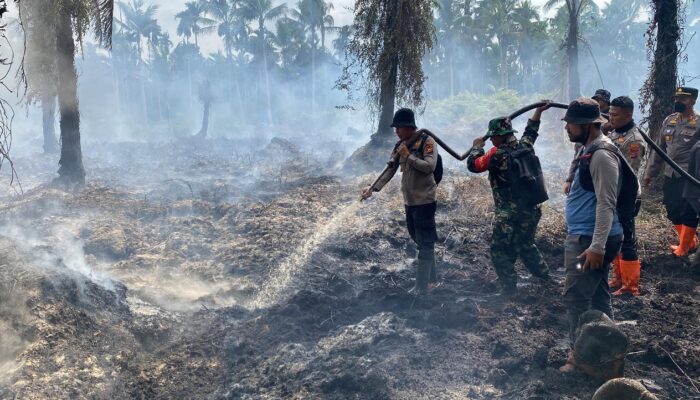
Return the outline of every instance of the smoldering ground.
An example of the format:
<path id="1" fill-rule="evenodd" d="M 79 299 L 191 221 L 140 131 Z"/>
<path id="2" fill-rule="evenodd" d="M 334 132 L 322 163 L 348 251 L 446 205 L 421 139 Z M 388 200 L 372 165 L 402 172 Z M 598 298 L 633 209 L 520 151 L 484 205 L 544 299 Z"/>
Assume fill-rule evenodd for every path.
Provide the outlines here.
<path id="1" fill-rule="evenodd" d="M 462 164 L 448 170 L 439 191 L 438 250 L 443 286 L 426 300 L 416 300 L 405 292 L 413 276 L 410 261 L 416 250 L 405 231 L 398 179 L 366 203 L 357 202 L 358 192 L 376 176 L 344 177 L 336 175 L 332 145 L 325 151 L 276 138 L 266 143 L 246 143 L 213 139 L 198 145 L 170 143 L 147 144 L 113 143 L 86 155 L 94 182 L 72 194 L 39 183 L 54 165 L 18 157 L 26 192 L 2 199 L 2 256 L 15 269 L 3 269 L 10 284 L 16 276 L 23 276 L 10 297 L 17 305 L 3 311 L 11 333 L 4 343 L 11 373 L 2 392 L 28 398 L 79 396 L 95 398 L 168 398 L 345 397 L 492 398 L 498 396 L 588 397 L 598 385 L 579 376 L 563 377 L 555 371 L 566 355 L 561 343 L 566 331 L 558 283 L 544 286 L 522 274 L 521 296 L 510 302 L 497 302 L 491 293 L 497 289 L 487 252 L 492 202 L 486 178 L 467 174 Z M 690 326 L 662 324 L 656 319 L 668 312 L 670 295 L 685 314 L 697 306 L 688 291 L 696 275 L 662 254 L 670 234 L 658 222 L 659 214 L 644 214 L 640 236 L 648 263 L 644 276 L 645 297 L 615 301 L 616 310 L 637 354 L 628 361 L 628 375 L 650 380 L 671 398 L 692 394 L 692 387 L 676 379 L 676 372 L 661 348 L 668 350 L 685 371 L 694 371 L 694 356 L 683 360 L 678 343 L 692 336 Z M 552 267 L 561 266 L 563 229 L 559 207 L 547 205 L 537 242 Z M 553 157 L 542 156 L 553 198 L 566 166 Z M 542 154 L 562 134 L 553 114 L 542 128 Z M 688 284 L 670 286 L 657 277 L 670 269 Z M 243 147 L 258 157 L 254 162 L 236 152 Z M 659 333 L 674 331 L 674 346 Z"/>
<path id="2" fill-rule="evenodd" d="M 279 59 L 266 76 L 257 56 L 240 52 L 234 75 L 228 58 L 194 52 L 196 46 L 183 40 L 168 56 L 174 68 L 164 68 L 153 48 L 134 57 L 133 44 L 117 36 L 112 55 L 87 42 L 79 62 L 83 149 L 88 185 L 72 193 L 48 185 L 56 171 L 58 155 L 43 155 L 39 111 L 33 107 L 15 125 L 14 160 L 24 191 L 7 186 L 9 170 L 3 165 L 0 195 L 0 321 L 1 398 L 49 398 L 589 398 L 598 385 L 579 375 L 563 376 L 556 371 L 566 358 L 564 308 L 561 302 L 562 270 L 556 271 L 554 283 L 543 284 L 521 272 L 520 294 L 511 301 L 497 301 L 495 276 L 488 257 L 492 202 L 486 178 L 467 174 L 465 165 L 446 158 L 447 173 L 439 188 L 438 253 L 442 286 L 426 299 L 409 296 L 416 249 L 406 232 L 398 179 L 366 203 L 357 203 L 358 192 L 376 177 L 339 169 L 349 154 L 368 138 L 377 123 L 363 107 L 354 113 L 333 107 L 345 104 L 345 96 L 331 90 L 339 71 L 338 57 L 285 69 Z M 633 344 L 626 372 L 666 398 L 694 397 L 700 355 L 695 351 L 696 327 L 686 321 L 698 319 L 697 272 L 665 254 L 673 233 L 665 227 L 658 199 L 650 198 L 639 221 L 644 267 L 641 298 L 613 300 L 617 316 Z M 454 81 L 437 50 L 427 62 L 428 102 L 418 124 L 432 129 L 460 152 L 470 147 L 472 139 L 483 134 L 488 120 L 531 102 L 560 94 L 561 72 L 534 68 L 531 75 L 506 82 L 510 90 L 495 89 L 502 77 L 485 52 L 478 61 L 468 48 L 455 49 L 464 72 Z M 552 201 L 546 205 L 536 241 L 553 270 L 562 265 L 564 232 L 560 188 L 572 152 L 555 111 L 547 112 L 537 148 L 546 170 Z M 211 118 L 207 137 L 192 138 L 200 129 L 204 109 L 196 93 L 205 78 L 213 79 Z M 607 78 L 616 94 L 635 93 L 643 77 L 641 63 L 629 67 L 627 79 Z M 599 87 L 599 78 L 584 54 L 582 74 L 586 94 Z M 550 42 L 547 48 L 521 47 L 534 55 L 556 55 L 558 43 Z M 605 59 L 604 69 L 612 69 L 617 61 Z M 593 47 L 609 42 L 599 37 Z M 525 116 L 516 121 L 522 132 Z"/>

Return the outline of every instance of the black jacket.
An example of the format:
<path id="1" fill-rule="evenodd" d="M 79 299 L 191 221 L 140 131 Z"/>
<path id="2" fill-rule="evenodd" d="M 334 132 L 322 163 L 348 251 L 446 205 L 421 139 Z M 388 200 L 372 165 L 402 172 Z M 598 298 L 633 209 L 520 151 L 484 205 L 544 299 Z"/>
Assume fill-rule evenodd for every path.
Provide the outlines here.
<path id="1" fill-rule="evenodd" d="M 688 168 L 688 173 L 697 179 L 700 179 L 700 142 L 697 142 L 691 149 L 690 154 L 690 158 Z M 690 183 L 686 182 L 685 187 L 683 193 L 683 197 L 687 199 L 696 199 L 700 198 L 700 188 Z"/>

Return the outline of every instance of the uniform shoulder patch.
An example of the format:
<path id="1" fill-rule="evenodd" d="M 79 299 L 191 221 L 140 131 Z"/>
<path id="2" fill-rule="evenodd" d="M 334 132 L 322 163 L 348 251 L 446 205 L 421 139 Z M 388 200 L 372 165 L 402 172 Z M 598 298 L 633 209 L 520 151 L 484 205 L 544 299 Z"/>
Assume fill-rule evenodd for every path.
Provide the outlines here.
<path id="1" fill-rule="evenodd" d="M 434 151 L 434 146 L 435 142 L 432 140 L 428 140 L 425 144 L 424 150 L 424 154 L 432 154 Z"/>
<path id="2" fill-rule="evenodd" d="M 630 158 L 635 159 L 637 159 L 639 156 L 641 145 L 638 143 L 632 143 L 629 148 Z"/>

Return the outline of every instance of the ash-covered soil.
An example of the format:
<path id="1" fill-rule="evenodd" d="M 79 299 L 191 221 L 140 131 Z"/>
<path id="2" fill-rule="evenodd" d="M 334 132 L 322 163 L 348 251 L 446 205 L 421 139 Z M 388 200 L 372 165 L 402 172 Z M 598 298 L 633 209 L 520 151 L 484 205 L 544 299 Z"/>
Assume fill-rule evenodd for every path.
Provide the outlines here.
<path id="1" fill-rule="evenodd" d="M 545 210 L 536 241 L 556 276 L 549 284 L 529 277 L 520 265 L 519 294 L 508 301 L 499 297 L 489 257 L 492 203 L 487 181 L 484 176 L 468 176 L 464 168 L 447 170 L 439 195 L 437 252 L 442 285 L 427 297 L 416 299 L 406 292 L 412 283 L 415 249 L 406 232 L 398 180 L 364 204 L 357 201 L 358 192 L 376 176 L 340 177 L 335 171 L 342 154 L 318 150 L 314 154 L 283 140 L 245 146 L 222 139 L 205 144 L 115 144 L 86 150 L 101 157 L 86 158 L 90 184 L 75 194 L 48 186 L 56 160 L 33 158 L 15 160 L 26 192 L 15 195 L 5 187 L 0 203 L 0 398 L 37 399 L 287 399 L 589 399 L 600 384 L 577 373 L 568 376 L 557 371 L 566 358 L 566 318 L 561 300 L 564 227 L 561 198 L 555 198 Z M 613 299 L 617 321 L 632 343 L 624 373 L 643 382 L 662 399 L 699 398 L 700 372 L 698 270 L 689 268 L 687 261 L 671 257 L 668 247 L 674 234 L 655 198 L 649 198 L 638 224 L 643 257 L 642 296 Z M 556 169 L 551 162 L 549 174 L 552 194 L 558 193 L 565 164 Z"/>

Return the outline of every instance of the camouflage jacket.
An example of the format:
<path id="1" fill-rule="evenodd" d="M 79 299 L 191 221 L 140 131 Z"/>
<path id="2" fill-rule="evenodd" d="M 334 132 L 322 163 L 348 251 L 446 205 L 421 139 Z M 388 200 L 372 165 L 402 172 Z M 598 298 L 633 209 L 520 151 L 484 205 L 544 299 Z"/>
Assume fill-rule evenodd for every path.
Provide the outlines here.
<path id="1" fill-rule="evenodd" d="M 494 199 L 495 206 L 497 211 L 515 211 L 518 207 L 513 199 L 517 194 L 512 192 L 510 178 L 510 156 L 504 148 L 506 146 L 512 148 L 513 150 L 524 147 L 532 148 L 538 137 L 538 133 L 540 121 L 528 120 L 527 126 L 521 140 L 513 137 L 499 148 L 494 147 L 487 152 L 480 146 L 475 146 L 470 149 L 467 161 L 468 170 L 475 173 L 489 171 L 489 179 Z"/>

